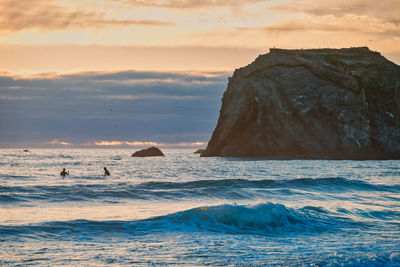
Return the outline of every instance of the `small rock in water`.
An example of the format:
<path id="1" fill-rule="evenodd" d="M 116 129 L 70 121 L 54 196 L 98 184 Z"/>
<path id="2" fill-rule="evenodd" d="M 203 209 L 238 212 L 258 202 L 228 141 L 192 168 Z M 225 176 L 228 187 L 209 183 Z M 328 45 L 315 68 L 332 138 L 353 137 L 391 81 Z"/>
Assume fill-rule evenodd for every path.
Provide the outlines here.
<path id="1" fill-rule="evenodd" d="M 149 147 L 151 148 L 141 150 L 134 153 L 133 153 L 131 157 L 147 157 L 160 156 L 164 156 L 164 155 L 161 150 L 155 147 Z"/>
<path id="2" fill-rule="evenodd" d="M 194 154 L 201 154 L 206 150 L 204 149 L 200 149 L 196 151 L 195 150 Z"/>

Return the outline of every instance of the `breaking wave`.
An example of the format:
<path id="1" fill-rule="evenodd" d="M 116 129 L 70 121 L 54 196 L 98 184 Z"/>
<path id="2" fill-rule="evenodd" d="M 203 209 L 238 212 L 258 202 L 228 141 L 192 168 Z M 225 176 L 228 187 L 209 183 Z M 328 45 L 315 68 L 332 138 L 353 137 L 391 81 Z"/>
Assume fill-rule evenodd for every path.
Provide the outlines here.
<path id="1" fill-rule="evenodd" d="M 156 232 L 163 232 L 176 231 L 180 232 L 206 231 L 230 234 L 286 235 L 291 234 L 312 234 L 327 231 L 337 231 L 344 227 L 359 226 L 359 223 L 317 207 L 305 207 L 298 209 L 288 208 L 282 204 L 264 203 L 253 206 L 237 205 L 224 205 L 205 207 L 200 207 L 166 215 L 143 220 L 127 221 L 97 221 L 81 220 L 54 222 L 49 222 L 33 225 L 11 226 L 0 226 L 0 235 L 19 235 L 35 237 L 50 237 L 67 238 L 80 237 L 84 235 L 90 235 L 94 237 L 103 234 L 113 234 L 144 235 Z"/>

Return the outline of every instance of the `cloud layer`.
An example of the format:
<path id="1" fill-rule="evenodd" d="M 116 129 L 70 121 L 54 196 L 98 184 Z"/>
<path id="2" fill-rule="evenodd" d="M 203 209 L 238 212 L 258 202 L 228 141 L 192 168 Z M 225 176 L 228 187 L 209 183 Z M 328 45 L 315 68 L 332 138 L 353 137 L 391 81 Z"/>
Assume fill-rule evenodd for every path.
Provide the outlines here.
<path id="1" fill-rule="evenodd" d="M 204 0 L 96 0 L 92 1 L 66 0 L 31 0 L 28 5 L 25 1 L 1 0 L 0 5 L 0 69 L 12 72 L 30 71 L 34 72 L 53 71 L 66 72 L 86 70 L 116 70 L 131 69 L 164 71 L 179 70 L 221 70 L 230 71 L 250 62 L 258 54 L 253 54 L 244 61 L 235 59 L 249 53 L 244 50 L 265 51 L 271 47 L 292 48 L 345 47 L 366 46 L 385 55 L 391 55 L 396 62 L 400 62 L 400 2 L 396 0 L 333 0 L 329 1 L 311 0 L 246 0 L 242 1 Z M 237 53 L 231 49 L 238 49 Z"/>
<path id="2" fill-rule="evenodd" d="M 330 1 L 308 0 L 293 0 L 281 4 L 272 6 L 268 9 L 273 12 L 291 14 L 302 14 L 307 16 L 292 17 L 288 20 L 285 20 L 265 27 L 266 30 L 285 32 L 312 30 L 329 33 L 336 32 L 349 32 L 353 34 L 364 34 L 377 35 L 383 37 L 400 37 L 400 2 L 396 0 L 384 0 L 380 1 L 368 0 L 334 0 Z"/>
<path id="3" fill-rule="evenodd" d="M 227 73 L 176 73 L 123 71 L 111 73 L 97 72 L 89 72 L 66 75 L 45 74 L 25 77 L 2 75 L 0 81 L 0 145 L 15 144 L 20 142 L 35 143 L 48 143 L 56 145 L 81 144 L 90 143 L 94 145 L 103 144 L 109 140 L 118 140 L 119 144 L 131 145 L 135 142 L 182 143 L 207 142 L 217 121 L 221 97 L 226 85 Z"/>
<path id="4" fill-rule="evenodd" d="M 172 22 L 163 21 L 152 19 L 120 19 L 108 16 L 107 12 L 93 12 L 89 10 L 81 9 L 70 9 L 57 5 L 57 1 L 39 0 L 30 0 L 27 9 L 27 2 L 23 1 L 3 0 L 0 4 L 0 31 L 11 32 L 15 32 L 32 29 L 47 30 L 81 29 L 88 28 L 100 28 L 108 26 L 172 26 Z"/>
<path id="5" fill-rule="evenodd" d="M 134 6 L 145 6 L 166 8 L 185 9 L 207 8 L 224 7 L 233 7 L 244 6 L 257 3 L 264 2 L 270 2 L 267 0 L 244 0 L 240 1 L 234 0 L 168 0 L 164 1 L 154 0 L 115 0 L 123 3 Z"/>
<path id="6" fill-rule="evenodd" d="M 377 17 L 397 24 L 400 22 L 399 14 L 400 10 L 400 3 L 396 0 L 383 0 L 379 1 L 371 0 L 332 0 L 328 2 L 327 1 L 311 0 L 291 0 L 291 1 L 272 7 L 271 10 L 279 12 L 300 13 L 304 13 L 317 16 L 323 16 L 330 15 L 341 18 L 348 15 L 359 16 Z"/>

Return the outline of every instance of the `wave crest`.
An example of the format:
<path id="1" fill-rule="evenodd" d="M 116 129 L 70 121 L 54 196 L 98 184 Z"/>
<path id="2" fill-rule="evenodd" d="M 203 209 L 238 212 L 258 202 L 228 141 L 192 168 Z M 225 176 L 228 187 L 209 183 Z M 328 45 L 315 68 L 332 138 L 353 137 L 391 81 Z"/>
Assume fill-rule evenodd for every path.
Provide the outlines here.
<path id="1" fill-rule="evenodd" d="M 63 222 L 49 222 L 36 225 L 22 226 L 0 226 L 0 233 L 11 235 L 27 235 L 35 237 L 58 236 L 65 239 L 65 232 L 73 233 L 77 237 L 88 234 L 91 238 L 102 235 L 118 233 L 132 235 L 144 235 L 159 232 L 188 232 L 205 231 L 232 234 L 286 235 L 299 234 L 312 234 L 327 231 L 336 231 L 342 227 L 348 227 L 356 223 L 348 219 L 339 217 L 321 208 L 306 207 L 299 209 L 288 208 L 282 204 L 264 203 L 253 206 L 235 205 L 224 205 L 205 207 L 200 207 L 166 215 L 143 220 L 127 221 L 95 221 L 79 220 Z"/>
<path id="2" fill-rule="evenodd" d="M 348 219 L 336 218 L 327 211 L 320 208 L 311 209 L 307 207 L 300 209 L 296 209 L 288 208 L 281 204 L 265 203 L 253 206 L 235 205 L 225 205 L 206 207 L 200 207 L 153 219 L 152 221 L 168 221 L 172 224 L 181 226 L 182 229 L 189 228 L 192 232 L 193 228 L 202 230 L 231 233 L 248 233 L 271 234 L 273 235 L 293 233 L 318 232 L 327 230 L 336 229 L 345 223 L 349 223 Z"/>

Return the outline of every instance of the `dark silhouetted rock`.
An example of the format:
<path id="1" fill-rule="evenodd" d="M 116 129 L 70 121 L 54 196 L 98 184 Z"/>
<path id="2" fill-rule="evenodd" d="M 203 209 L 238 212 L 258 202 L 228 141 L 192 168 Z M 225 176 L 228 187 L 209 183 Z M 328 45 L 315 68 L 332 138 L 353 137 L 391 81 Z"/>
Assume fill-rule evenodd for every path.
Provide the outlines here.
<path id="1" fill-rule="evenodd" d="M 400 67 L 384 58 L 380 53 L 371 51 L 366 47 L 359 48 L 294 50 L 271 49 L 270 53 L 260 56 L 251 64 L 235 71 L 229 82 L 223 97 L 218 123 L 205 151 L 201 156 L 256 157 L 281 158 L 317 158 L 340 159 L 400 159 Z"/>
<path id="2" fill-rule="evenodd" d="M 206 150 L 204 149 L 200 149 L 196 151 L 195 150 L 194 154 L 201 154 Z"/>
<path id="3" fill-rule="evenodd" d="M 26 149 L 24 150 L 22 151 L 24 152 L 31 152 L 27 149 Z"/>
<path id="4" fill-rule="evenodd" d="M 136 152 L 132 154 L 132 157 L 147 157 L 160 156 L 164 156 L 164 155 L 161 150 L 155 147 L 149 147 L 151 148 L 141 150 Z"/>

